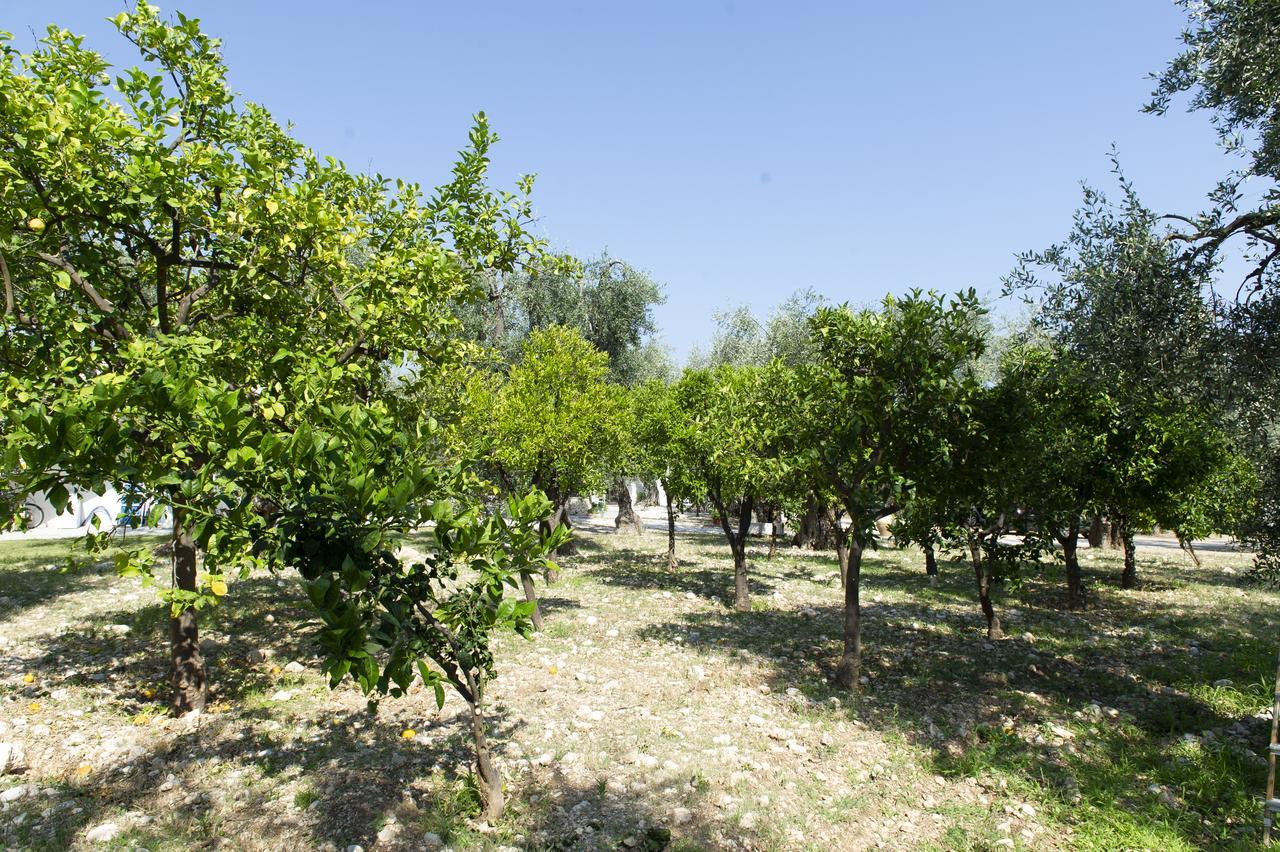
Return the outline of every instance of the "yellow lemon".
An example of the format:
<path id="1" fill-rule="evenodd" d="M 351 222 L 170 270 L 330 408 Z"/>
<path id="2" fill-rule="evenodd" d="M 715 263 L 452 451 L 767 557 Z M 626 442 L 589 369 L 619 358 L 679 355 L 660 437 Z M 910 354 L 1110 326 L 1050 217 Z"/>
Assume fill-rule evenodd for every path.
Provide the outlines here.
<path id="1" fill-rule="evenodd" d="M 413 739 L 416 735 L 416 731 L 411 728 L 404 730 L 401 735 L 402 739 L 408 740 Z"/>
<path id="2" fill-rule="evenodd" d="M 75 771 L 75 775 L 82 778 L 88 775 L 92 772 L 92 767 L 88 764 L 81 764 Z"/>
<path id="3" fill-rule="evenodd" d="M 558 672 L 558 666 L 554 665 L 551 665 L 548 670 L 551 675 L 556 675 Z"/>
<path id="4" fill-rule="evenodd" d="M 32 673 L 25 673 L 23 680 L 25 684 L 31 684 L 35 682 L 35 675 Z"/>
<path id="5" fill-rule="evenodd" d="M 31 702 L 28 706 L 28 710 L 33 713 L 39 712 L 41 708 L 41 704 L 38 702 Z"/>
<path id="6" fill-rule="evenodd" d="M 33 217 L 27 222 L 29 230 L 37 234 L 40 234 L 44 232 L 46 226 L 44 221 L 38 217 Z"/>
<path id="7" fill-rule="evenodd" d="M 224 596 L 227 592 L 227 586 L 225 582 L 221 580 L 213 580 L 210 584 L 211 591 L 216 596 Z"/>
<path id="8" fill-rule="evenodd" d="M 146 698 L 150 699 L 154 696 L 154 692 L 151 689 L 145 688 L 141 690 L 141 694 Z"/>

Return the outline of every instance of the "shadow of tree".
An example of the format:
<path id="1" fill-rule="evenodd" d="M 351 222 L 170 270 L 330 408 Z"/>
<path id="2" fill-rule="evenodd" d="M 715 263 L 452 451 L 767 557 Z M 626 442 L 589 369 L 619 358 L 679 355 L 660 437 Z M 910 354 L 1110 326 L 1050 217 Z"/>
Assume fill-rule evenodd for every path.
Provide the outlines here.
<path id="1" fill-rule="evenodd" d="M 732 606 L 733 571 L 706 567 L 699 563 L 683 564 L 674 571 L 668 570 L 664 562 L 658 564 L 652 553 L 629 547 L 599 550 L 593 565 L 582 570 L 584 574 L 605 584 L 624 588 L 689 593 L 711 599 L 718 599 L 727 606 Z M 748 564 L 748 588 L 751 595 L 769 595 L 776 588 L 758 568 L 757 559 Z"/>
<path id="2" fill-rule="evenodd" d="M 851 705 L 856 718 L 929 750 L 937 773 L 958 778 L 997 769 L 1040 787 L 1065 810 L 1082 800 L 1130 809 L 1134 822 L 1159 821 L 1190 844 L 1217 843 L 1236 834 L 1226 817 L 1252 812 L 1251 792 L 1261 789 L 1265 768 L 1241 744 L 1267 742 L 1269 720 L 1255 711 L 1269 702 L 1269 688 L 1255 687 L 1235 701 L 1213 700 L 1206 687 L 1222 678 L 1246 685 L 1265 682 L 1273 660 L 1276 619 L 1264 601 L 1250 607 L 1249 627 L 1226 627 L 1213 613 L 1190 613 L 1176 606 L 1095 585 L 1094 607 L 1082 613 L 1062 612 L 1059 584 L 1034 576 L 996 598 L 1011 638 L 988 643 L 966 564 L 943 563 L 940 584 L 932 589 L 916 566 L 871 558 L 872 587 L 908 590 L 906 599 L 866 600 L 863 606 L 863 686 Z M 638 638 L 661 642 L 682 641 L 705 653 L 732 657 L 745 651 L 763 664 L 772 690 L 797 689 L 817 712 L 842 713 L 829 700 L 843 694 L 832 684 L 843 615 L 837 583 L 831 603 L 745 613 L 696 612 L 643 628 Z M 1152 812 L 1151 782 L 1181 790 L 1185 811 Z M 1136 778 L 1148 779 L 1135 788 L 1147 800 L 1125 803 L 1134 794 Z M 804 573 L 784 565 L 776 568 L 782 578 Z"/>

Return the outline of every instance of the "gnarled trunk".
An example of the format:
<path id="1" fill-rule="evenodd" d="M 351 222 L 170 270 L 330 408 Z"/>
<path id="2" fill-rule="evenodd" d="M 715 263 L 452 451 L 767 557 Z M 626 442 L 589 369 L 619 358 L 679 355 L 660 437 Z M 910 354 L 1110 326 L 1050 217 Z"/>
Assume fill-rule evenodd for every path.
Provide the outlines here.
<path id="1" fill-rule="evenodd" d="M 990 595 L 991 583 L 991 575 L 989 562 L 984 556 L 979 542 L 976 538 L 970 537 L 969 542 L 969 549 L 976 580 L 980 605 L 987 622 L 987 635 L 989 639 L 1002 639 L 1003 635 L 999 619 L 994 610 Z"/>
<path id="2" fill-rule="evenodd" d="M 861 650 L 860 645 L 860 570 L 864 543 L 859 539 L 857 519 L 848 531 L 840 534 L 838 538 L 845 541 L 847 567 L 845 571 L 843 639 L 843 654 L 836 672 L 836 681 L 839 686 L 851 690 L 856 689 L 859 679 Z"/>
<path id="3" fill-rule="evenodd" d="M 615 484 L 618 502 L 618 511 L 614 521 L 616 531 L 620 533 L 628 533 L 636 535 L 643 535 L 643 523 L 635 511 L 629 487 L 625 480 L 618 480 Z"/>
<path id="4" fill-rule="evenodd" d="M 938 567 L 935 549 L 934 545 L 932 541 L 927 541 L 923 546 L 925 561 L 925 566 L 926 574 L 930 579 L 931 585 L 936 586 L 938 581 Z"/>
<path id="5" fill-rule="evenodd" d="M 204 661 L 200 650 L 196 610 L 188 607 L 170 618 L 173 698 L 172 709 L 179 714 L 194 710 L 202 710 L 206 702 L 206 675 Z M 193 592 L 197 590 L 197 552 L 185 511 L 175 508 L 173 512 L 173 581 L 175 588 L 181 591 Z"/>
<path id="6" fill-rule="evenodd" d="M 1094 514 L 1091 520 L 1088 536 L 1088 541 L 1091 549 L 1101 549 L 1107 536 L 1107 531 L 1104 527 L 1104 521 L 1100 514 Z"/>

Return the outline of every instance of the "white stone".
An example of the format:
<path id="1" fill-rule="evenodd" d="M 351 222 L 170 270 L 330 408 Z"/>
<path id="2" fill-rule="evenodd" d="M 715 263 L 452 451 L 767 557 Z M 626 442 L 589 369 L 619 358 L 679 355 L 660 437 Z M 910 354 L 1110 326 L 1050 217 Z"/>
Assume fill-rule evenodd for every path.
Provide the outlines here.
<path id="1" fill-rule="evenodd" d="M 298 661 L 290 661 L 284 668 L 284 672 L 295 673 L 301 673 L 305 671 L 305 667 Z"/>
<path id="2" fill-rule="evenodd" d="M 672 822 L 676 825 L 683 825 L 691 822 L 693 816 L 691 811 L 687 808 L 681 807 L 677 807 L 672 812 Z"/>
<path id="3" fill-rule="evenodd" d="M 0 802 L 8 803 L 16 801 L 20 799 L 26 794 L 27 790 L 25 786 L 19 785 L 20 786 L 11 787 L 0 793 Z"/>
<path id="4" fill-rule="evenodd" d="M 114 839 L 119 833 L 119 828 L 116 824 L 107 822 L 99 825 L 89 830 L 86 834 L 86 840 L 95 843 L 104 843 L 109 842 Z"/>

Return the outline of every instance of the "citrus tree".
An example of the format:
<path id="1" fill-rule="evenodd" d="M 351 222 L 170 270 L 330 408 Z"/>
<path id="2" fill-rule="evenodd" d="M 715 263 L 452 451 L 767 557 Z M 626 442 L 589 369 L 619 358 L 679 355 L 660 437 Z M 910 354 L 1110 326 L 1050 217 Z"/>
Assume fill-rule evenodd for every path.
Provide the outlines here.
<path id="1" fill-rule="evenodd" d="M 950 298 L 915 291 L 902 298 L 887 297 L 880 310 L 819 307 L 812 320 L 817 357 L 798 376 L 793 420 L 800 446 L 805 447 L 801 463 L 820 480 L 849 515 L 849 528 L 835 532 L 847 542 L 841 554 L 844 596 L 843 654 L 836 673 L 837 683 L 851 689 L 858 683 L 861 654 L 860 568 L 864 551 L 872 543 L 875 522 L 899 510 L 914 490 L 917 473 L 936 465 L 949 451 L 949 424 L 967 404 L 977 384 L 969 367 L 983 350 L 979 303 L 973 290 Z"/>
<path id="2" fill-rule="evenodd" d="M 603 489 L 624 445 L 627 408 L 622 389 L 608 381 L 608 357 L 574 330 L 560 325 L 530 332 L 518 360 L 505 373 L 479 377 L 474 385 L 469 414 L 472 435 L 483 447 L 477 454 L 487 460 L 499 485 L 507 494 L 519 495 L 534 487 L 544 493 L 552 506 L 544 520 L 545 531 L 570 527 L 568 504 L 572 497 Z M 535 601 L 532 575 L 524 576 L 527 600 Z M 541 625 L 541 614 L 535 611 L 535 622 Z"/>
<path id="3" fill-rule="evenodd" d="M 47 491 L 56 507 L 67 503 L 69 488 L 126 487 L 173 511 L 173 585 L 162 592 L 170 607 L 175 710 L 197 709 L 204 704 L 205 678 L 196 611 L 223 596 L 231 582 L 265 559 L 253 536 L 263 508 L 246 478 L 267 463 L 255 436 L 299 428 L 324 405 L 376 400 L 409 368 L 430 376 L 446 375 L 462 358 L 452 305 L 477 295 L 477 272 L 489 268 L 514 268 L 539 248 L 526 234 L 528 179 L 517 194 L 491 192 L 484 183 L 493 136 L 481 114 L 447 184 L 428 196 L 415 184 L 356 174 L 299 144 L 259 105 L 239 101 L 228 86 L 219 43 L 186 16 L 164 21 L 154 7 L 142 3 L 112 21 L 139 56 L 138 66 L 115 71 L 78 37 L 54 26 L 30 53 L 20 53 L 0 34 L 0 277 L 4 294 L 0 344 L 2 468 L 17 492 Z M 150 571 L 149 558 L 122 561 L 122 571 Z"/>
<path id="4" fill-rule="evenodd" d="M 676 409 L 675 464 L 679 466 L 679 477 L 671 477 L 678 490 L 692 480 L 711 503 L 732 552 L 734 572 L 734 609 L 750 611 L 746 545 L 757 500 L 770 496 L 782 483 L 787 460 L 778 451 L 782 407 L 769 368 L 724 365 L 717 368 L 687 371 L 673 389 Z"/>

